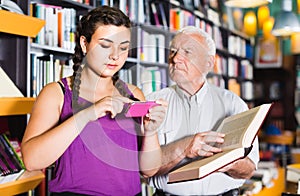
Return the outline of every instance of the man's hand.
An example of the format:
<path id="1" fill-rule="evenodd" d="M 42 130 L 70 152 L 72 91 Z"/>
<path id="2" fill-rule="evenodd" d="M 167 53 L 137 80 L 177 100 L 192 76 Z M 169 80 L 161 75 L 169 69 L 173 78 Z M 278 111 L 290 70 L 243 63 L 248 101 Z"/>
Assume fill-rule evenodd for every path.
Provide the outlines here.
<path id="1" fill-rule="evenodd" d="M 229 175 L 234 178 L 244 179 L 248 179 L 251 178 L 255 170 L 255 164 L 247 157 L 243 158 L 245 159 L 240 159 L 218 170 L 220 172 L 225 172 Z"/>
<path id="2" fill-rule="evenodd" d="M 214 154 L 222 151 L 222 149 L 215 147 L 214 146 L 215 143 L 221 144 L 224 142 L 224 138 L 225 134 L 216 132 L 214 131 L 209 131 L 205 132 L 197 133 L 192 139 L 190 143 L 186 149 L 185 150 L 185 156 L 189 158 L 194 158 L 198 156 L 211 156 Z"/>

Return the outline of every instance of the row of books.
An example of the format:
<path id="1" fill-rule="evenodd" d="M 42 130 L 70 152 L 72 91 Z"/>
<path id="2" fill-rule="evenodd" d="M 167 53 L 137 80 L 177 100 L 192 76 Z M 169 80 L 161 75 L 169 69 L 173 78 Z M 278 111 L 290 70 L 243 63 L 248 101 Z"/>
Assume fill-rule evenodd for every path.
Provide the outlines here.
<path id="1" fill-rule="evenodd" d="M 119 78 L 123 81 L 127 83 L 128 83 L 132 84 L 133 82 L 133 72 L 130 68 L 128 69 L 123 69 L 119 70 Z"/>
<path id="2" fill-rule="evenodd" d="M 53 55 L 52 54 L 48 55 L 40 55 L 36 53 L 31 53 L 31 66 L 28 78 L 30 78 L 30 81 L 28 83 L 30 87 L 30 96 L 35 97 L 37 96 L 43 87 L 47 84 L 51 82 L 58 81 L 60 78 L 68 76 L 73 74 L 72 64 L 72 60 L 67 60 L 55 59 Z"/>
<path id="3" fill-rule="evenodd" d="M 148 31 L 141 30 L 140 49 L 140 56 L 142 61 L 152 62 L 155 63 L 159 63 L 163 64 L 166 62 L 165 59 L 165 36 L 162 34 L 153 34 L 146 32 Z"/>
<path id="4" fill-rule="evenodd" d="M 62 48 L 70 50 L 74 48 L 75 44 L 76 18 L 76 10 L 72 8 L 64 8 L 60 6 L 56 6 L 52 5 L 33 2 L 31 5 L 31 15 L 38 18 L 45 20 L 46 22 L 45 26 L 43 27 L 34 40 L 34 43 L 38 43 L 38 44 Z"/>
<path id="5" fill-rule="evenodd" d="M 253 100 L 254 98 L 254 85 L 252 81 L 245 81 L 239 82 L 234 78 L 229 78 L 227 82 L 227 86 L 226 87 L 226 83 L 222 75 L 209 74 L 207 77 L 207 81 L 212 84 L 213 84 L 222 88 L 226 88 L 231 91 L 233 92 L 245 100 Z"/>
<path id="6" fill-rule="evenodd" d="M 224 79 L 221 75 L 216 75 L 214 74 L 210 75 L 210 73 L 207 77 L 207 81 L 210 83 L 215 85 L 221 88 L 226 88 L 225 84 L 225 80 Z"/>
<path id="7" fill-rule="evenodd" d="M 253 90 L 254 87 L 252 86 L 254 85 L 252 81 L 247 81 L 239 82 L 234 78 L 230 78 L 228 81 L 228 90 L 232 91 L 233 92 L 242 98 L 242 99 L 250 101 L 254 99 Z"/>
<path id="8" fill-rule="evenodd" d="M 195 26 L 200 28 L 204 30 L 213 37 L 217 48 L 221 50 L 226 50 L 226 46 L 228 46 L 228 52 L 231 54 L 251 59 L 253 56 L 253 48 L 250 43 L 246 43 L 245 38 L 241 38 L 239 35 L 230 34 L 225 36 L 229 38 L 225 40 L 222 39 L 222 33 L 220 29 L 220 24 L 219 17 L 218 13 L 210 9 L 208 13 L 209 18 L 207 20 L 203 13 L 202 13 L 197 10 L 193 11 L 184 9 L 174 6 L 169 9 L 170 10 L 166 9 L 167 6 L 161 2 L 156 3 L 152 2 L 150 6 L 150 20 L 151 24 L 167 29 L 174 30 L 178 30 L 183 27 L 189 25 Z"/>
<path id="9" fill-rule="evenodd" d="M 16 147 L 14 147 L 8 137 L 3 133 L 1 134 L 0 135 L 0 184 L 16 180 L 17 179 L 22 175 L 25 170 L 25 167 L 22 160 L 21 159 L 20 155 L 16 153 Z"/>
<path id="10" fill-rule="evenodd" d="M 83 4 L 90 5 L 90 0 L 72 0 L 75 2 L 82 3 Z"/>
<path id="11" fill-rule="evenodd" d="M 239 62 L 239 61 L 235 59 L 230 57 L 228 58 L 222 56 L 218 54 L 216 54 L 216 55 L 215 65 L 213 71 L 215 74 L 223 75 L 231 77 L 240 77 L 240 78 L 252 80 L 253 78 L 253 67 L 249 60 L 243 60 Z"/>
<path id="12" fill-rule="evenodd" d="M 145 13 L 148 5 L 148 2 L 145 0 L 135 1 L 137 0 L 98 0 L 97 3 L 98 6 L 107 5 L 113 7 L 117 7 L 122 11 L 129 17 L 131 21 L 144 24 L 148 19 L 145 17 L 149 15 Z"/>
<path id="13" fill-rule="evenodd" d="M 166 68 L 152 67 L 146 67 L 148 68 L 144 68 L 141 74 L 141 85 L 140 85 L 144 94 L 147 95 L 151 93 L 159 90 L 168 86 L 167 76 L 167 72 Z"/>

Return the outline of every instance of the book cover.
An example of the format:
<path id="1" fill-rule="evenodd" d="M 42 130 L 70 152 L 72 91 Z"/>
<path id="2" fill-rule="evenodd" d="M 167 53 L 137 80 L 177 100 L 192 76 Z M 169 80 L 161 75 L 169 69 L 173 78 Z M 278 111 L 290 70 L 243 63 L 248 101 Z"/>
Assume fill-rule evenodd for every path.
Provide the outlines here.
<path id="1" fill-rule="evenodd" d="M 201 159 L 193 161 L 178 168 L 174 170 L 169 173 L 169 179 L 168 183 L 173 183 L 183 181 L 187 181 L 191 180 L 200 179 L 237 160 L 245 157 L 250 151 L 253 142 L 261 125 L 266 117 L 270 109 L 272 104 L 264 104 L 244 112 L 234 115 L 228 117 L 224 119 L 216 131 L 219 132 L 225 133 L 224 143 L 218 146 L 218 147 L 222 148 L 223 151 L 212 156 L 204 158 L 198 157 Z"/>

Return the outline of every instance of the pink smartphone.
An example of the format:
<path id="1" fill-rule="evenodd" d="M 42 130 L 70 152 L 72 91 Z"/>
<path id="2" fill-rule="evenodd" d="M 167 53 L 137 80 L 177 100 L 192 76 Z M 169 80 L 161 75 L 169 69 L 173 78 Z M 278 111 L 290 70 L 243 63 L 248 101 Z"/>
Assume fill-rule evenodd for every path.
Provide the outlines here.
<path id="1" fill-rule="evenodd" d="M 125 112 L 125 116 L 128 117 L 140 117 L 145 116 L 148 112 L 149 109 L 154 106 L 161 105 L 153 101 L 147 101 L 143 102 L 135 102 L 129 103 L 129 104 Z"/>

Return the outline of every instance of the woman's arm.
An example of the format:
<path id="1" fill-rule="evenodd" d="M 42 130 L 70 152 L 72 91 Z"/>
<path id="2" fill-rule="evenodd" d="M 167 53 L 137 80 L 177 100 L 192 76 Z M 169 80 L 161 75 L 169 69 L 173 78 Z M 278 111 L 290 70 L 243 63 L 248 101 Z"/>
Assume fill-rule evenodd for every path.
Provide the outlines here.
<path id="1" fill-rule="evenodd" d="M 89 120 L 84 111 L 78 113 L 71 117 L 60 125 L 58 123 L 63 103 L 64 95 L 58 83 L 51 83 L 44 87 L 37 98 L 35 103 L 27 126 L 25 132 L 22 143 L 22 155 L 26 168 L 30 170 L 42 169 L 50 165 L 59 158 L 80 132 Z"/>
<path id="2" fill-rule="evenodd" d="M 142 141 L 141 148 L 139 154 L 139 162 L 141 174 L 145 177 L 150 177 L 156 174 L 161 165 L 162 154 L 157 133 L 158 128 L 164 118 L 165 106 L 155 107 L 150 109 L 148 115 L 142 119 L 143 121 L 141 133 L 142 135 Z M 143 93 L 140 89 L 133 85 L 128 84 L 129 88 L 135 97 L 141 101 L 145 101 L 145 97 Z"/>
<path id="3" fill-rule="evenodd" d="M 22 154 L 25 166 L 29 170 L 41 169 L 50 165 L 58 159 L 81 132 L 88 122 L 93 121 L 104 116 L 108 113 L 110 113 L 112 118 L 118 113 L 122 111 L 124 103 L 130 102 L 128 98 L 120 96 L 106 96 L 99 100 L 89 107 L 78 112 L 69 117 L 69 118 L 60 124 L 58 124 L 64 98 L 64 96 L 61 89 L 57 83 L 51 83 L 45 87 L 40 93 L 33 108 L 30 119 L 26 128 L 22 143 Z"/>

